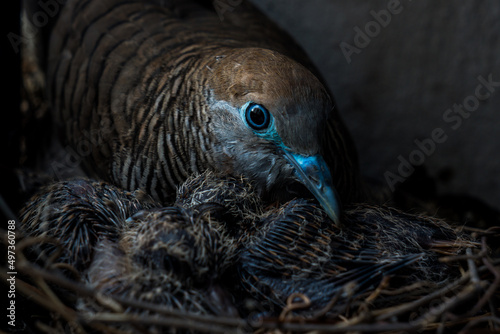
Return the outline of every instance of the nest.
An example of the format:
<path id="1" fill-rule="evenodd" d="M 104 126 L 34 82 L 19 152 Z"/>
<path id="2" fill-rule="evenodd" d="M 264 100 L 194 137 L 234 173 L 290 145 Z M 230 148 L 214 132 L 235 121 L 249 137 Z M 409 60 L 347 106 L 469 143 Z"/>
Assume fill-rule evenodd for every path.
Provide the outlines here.
<path id="1" fill-rule="evenodd" d="M 444 262 L 466 262 L 467 266 L 460 276 L 437 290 L 431 289 L 421 282 L 395 290 L 387 289 L 387 280 L 383 280 L 374 290 L 358 295 L 336 316 L 324 317 L 343 294 L 348 294 L 355 284 L 348 283 L 332 299 L 324 309 L 319 311 L 315 317 L 306 319 L 300 316 L 292 316 L 292 311 L 308 306 L 308 296 L 298 294 L 290 296 L 279 317 L 254 319 L 250 318 L 222 317 L 203 315 L 163 307 L 152 303 L 102 294 L 86 285 L 80 279 L 71 279 L 61 270 L 75 272 L 67 264 L 61 265 L 53 263 L 43 268 L 29 261 L 22 253 L 28 246 L 44 241 L 37 238 L 24 238 L 18 242 L 16 268 L 19 275 L 16 279 L 16 289 L 26 300 L 22 316 L 17 319 L 18 325 L 22 324 L 27 332 L 65 333 L 69 331 L 75 333 L 103 332 L 110 333 L 128 333 L 127 327 L 136 332 L 149 332 L 148 328 L 186 331 L 220 333 L 243 332 L 269 333 L 316 332 L 332 333 L 349 332 L 387 332 L 420 331 L 442 332 L 446 330 L 464 333 L 477 328 L 496 329 L 500 324 L 498 301 L 498 289 L 500 282 L 500 259 L 492 259 L 487 254 L 486 236 L 482 235 L 481 247 L 475 250 L 469 248 L 466 255 L 453 257 L 444 256 L 439 259 Z M 101 311 L 90 316 L 76 309 L 65 296 L 72 295 L 91 299 L 102 307 Z M 388 307 L 370 308 L 376 302 L 383 306 L 388 299 L 393 301 L 399 297 L 407 302 Z M 2 282 L 8 278 L 7 269 L 2 269 Z M 7 242 L 6 232 L 2 230 L 2 241 Z M 131 308 L 136 310 L 133 315 L 124 311 Z M 406 301 L 408 295 L 412 295 L 414 300 Z M 401 317 L 409 320 L 400 321 Z"/>
<path id="2" fill-rule="evenodd" d="M 191 332 L 226 333 L 237 332 L 271 333 L 408 332 L 469 332 L 478 328 L 496 330 L 500 327 L 499 307 L 500 257 L 490 249 L 499 229 L 481 230 L 467 227 L 457 232 L 443 222 L 424 217 L 410 216 L 393 210 L 382 211 L 370 206 L 355 207 L 346 214 L 347 219 L 371 221 L 370 215 L 388 215 L 393 222 L 400 220 L 412 227 L 412 217 L 433 230 L 420 229 L 413 235 L 410 230 L 389 248 L 390 255 L 396 259 L 396 252 L 402 252 L 401 261 L 392 261 L 391 268 L 373 266 L 384 256 L 370 240 L 382 240 L 398 229 L 387 225 L 381 226 L 389 230 L 385 237 L 380 229 L 367 223 L 346 229 L 324 227 L 331 225 L 316 207 L 305 202 L 290 202 L 289 206 L 284 206 L 259 215 L 264 223 L 257 231 L 244 230 L 244 235 L 249 235 L 238 271 L 246 273 L 245 282 L 255 281 L 267 284 L 252 285 L 257 300 L 265 301 L 267 306 L 241 306 L 253 310 L 241 315 L 219 312 L 202 312 L 208 308 L 195 292 L 179 291 L 185 286 L 197 286 L 188 262 L 156 262 L 157 257 L 188 258 L 194 263 L 201 281 L 212 279 L 211 272 L 226 271 L 238 261 L 231 255 L 233 244 L 242 241 L 221 229 L 217 222 L 228 217 L 178 207 L 141 211 L 125 221 L 124 249 L 132 251 L 134 260 L 145 265 L 139 272 L 149 272 L 148 277 L 141 281 L 140 294 L 134 293 L 134 286 L 125 286 L 121 280 L 127 275 L 127 266 L 119 264 L 123 257 L 117 248 L 108 247 L 111 242 L 97 243 L 93 263 L 87 271 L 83 270 L 81 262 L 68 260 L 67 250 L 54 235 L 22 236 L 20 230 L 16 231 L 16 260 L 17 327 L 28 333 L 136 333 Z M 327 267 L 333 258 L 327 258 L 321 263 L 321 254 L 333 254 L 337 266 L 369 260 L 373 270 L 370 277 L 377 277 L 377 271 L 386 270 L 374 284 L 359 288 L 363 271 L 358 268 L 346 276 L 341 268 L 337 274 L 335 266 Z M 269 272 L 276 268 L 276 263 L 294 271 L 292 281 L 302 282 L 307 287 L 294 292 L 292 288 L 273 285 Z M 259 204 L 250 197 L 244 188 L 232 188 L 227 185 L 216 189 L 231 189 L 231 195 L 236 192 L 242 196 L 228 206 L 231 217 Z M 145 296 L 144 291 L 150 295 L 163 286 L 161 272 L 170 271 L 178 276 L 168 278 L 168 284 L 179 284 L 168 292 L 173 296 L 167 301 Z M 194 201 L 186 196 L 191 190 L 182 187 L 178 202 L 195 207 L 208 204 L 198 198 Z M 318 278 L 319 285 L 315 289 L 323 290 L 327 300 L 313 299 L 308 289 L 309 280 Z M 295 237 L 302 255 L 294 257 L 297 252 L 278 245 L 281 239 Z M 292 264 L 308 254 L 322 265 L 312 264 L 296 270 Z M 218 193 L 218 198 L 208 192 L 209 202 L 227 203 L 227 198 Z M 410 257 L 411 247 L 424 247 L 428 249 L 418 257 Z M 32 254 L 34 249 L 50 249 L 43 261 Z M 149 218 L 160 222 L 150 236 L 146 224 Z M 175 224 L 190 215 L 201 215 L 185 226 Z M 213 264 L 202 259 L 213 257 L 209 249 L 222 250 Z M 186 233 L 197 236 L 208 243 L 190 243 Z M 316 234 L 339 238 L 324 243 Z M 168 253 L 169 242 L 174 239 L 176 254 Z M 1 231 L 2 241 L 8 246 L 7 231 Z M 8 269 L 3 267 L 2 280 L 6 282 Z M 165 230 L 174 228 L 175 234 L 161 235 Z M 231 290 L 235 299 L 239 298 L 239 288 Z M 267 292 L 274 288 L 281 291 L 282 296 Z M 173 218 L 174 224 L 164 224 L 165 217 Z M 288 278 L 284 269 L 277 281 Z M 402 266 L 403 260 L 406 272 L 392 271 Z M 239 221 L 256 219 L 245 214 Z M 279 253 L 279 247 L 286 250 L 288 258 Z M 238 277 L 228 280 L 239 287 Z M 454 269 L 436 273 L 441 267 Z M 407 264 L 419 261 L 424 264 L 411 266 Z M 337 248 L 319 249 L 326 244 Z M 221 309 L 225 301 L 218 298 Z M 230 239 L 229 244 L 216 244 Z M 156 244 L 156 240 L 164 240 L 164 244 Z M 251 303 L 242 299 L 240 304 Z M 141 223 L 134 227 L 133 221 Z"/>

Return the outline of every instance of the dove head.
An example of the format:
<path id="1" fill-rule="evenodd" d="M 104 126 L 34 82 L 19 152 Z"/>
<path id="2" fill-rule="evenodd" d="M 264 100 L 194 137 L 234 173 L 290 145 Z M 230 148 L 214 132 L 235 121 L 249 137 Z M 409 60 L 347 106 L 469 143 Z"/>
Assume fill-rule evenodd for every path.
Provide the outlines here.
<path id="1" fill-rule="evenodd" d="M 322 83 L 305 67 L 280 53 L 265 49 L 250 48 L 234 50 L 216 58 L 210 69 L 211 75 L 209 80 L 210 96 L 209 107 L 211 117 L 208 125 L 214 137 L 213 157 L 216 168 L 233 175 L 240 175 L 250 180 L 265 195 L 287 193 L 297 182 L 303 185 L 312 193 L 335 222 L 339 220 L 339 204 L 330 168 L 324 160 L 322 144 L 326 129 L 326 124 L 333 111 L 333 103 Z"/>

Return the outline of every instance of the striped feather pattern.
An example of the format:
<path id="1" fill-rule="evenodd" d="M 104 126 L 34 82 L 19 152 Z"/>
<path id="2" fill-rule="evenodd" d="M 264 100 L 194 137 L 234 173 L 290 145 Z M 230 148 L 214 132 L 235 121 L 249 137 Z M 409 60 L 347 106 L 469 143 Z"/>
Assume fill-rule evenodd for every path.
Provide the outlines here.
<path id="1" fill-rule="evenodd" d="M 247 176 L 265 191 L 288 184 L 293 177 L 291 169 L 270 145 L 241 127 L 241 120 L 224 112 L 214 112 L 213 108 L 227 102 L 236 110 L 249 92 L 248 88 L 235 84 L 236 65 L 246 64 L 246 56 L 260 66 L 242 71 L 258 73 L 248 81 L 264 88 L 267 79 L 274 90 L 262 99 L 281 112 L 276 116 L 281 136 L 303 150 L 314 149 L 321 135 L 324 115 L 320 109 L 332 109 L 330 97 L 313 74 L 288 57 L 295 59 L 314 71 L 304 54 L 291 39 L 249 4 L 244 2 L 231 12 L 226 12 L 223 22 L 214 10 L 200 1 L 68 0 L 51 35 L 48 72 L 49 94 L 56 119 L 65 139 L 76 150 L 88 132 L 95 136 L 88 154 L 84 154 L 84 167 L 93 175 L 108 180 L 125 189 L 143 189 L 160 201 L 170 201 L 175 194 L 175 187 L 192 174 L 211 169 Z M 359 194 L 357 163 L 351 140 L 334 111 L 329 117 L 328 144 L 323 146 L 323 154 L 330 165 L 342 200 L 349 201 Z M 287 123 L 289 105 L 306 114 L 306 122 Z M 284 61 L 277 57 L 278 53 L 288 56 Z M 258 52 L 259 48 L 273 52 Z"/>
<path id="2" fill-rule="evenodd" d="M 349 291 L 358 294 L 375 289 L 384 277 L 394 275 L 394 286 L 405 286 L 419 281 L 441 286 L 451 278 L 459 275 L 459 269 L 439 261 L 441 255 L 453 255 L 462 254 L 466 248 L 479 246 L 466 235 L 457 232 L 443 221 L 427 217 L 411 215 L 389 207 L 377 207 L 365 204 L 360 204 L 346 208 L 343 218 L 344 228 L 333 225 L 317 206 L 302 200 L 292 200 L 274 212 L 269 211 L 260 224 L 258 233 L 252 237 L 242 252 L 238 272 L 244 290 L 254 295 L 257 300 L 276 304 L 280 309 L 285 306 L 288 296 L 294 293 L 302 293 L 311 300 L 312 308 L 318 309 L 328 304 L 338 292 L 345 288 L 344 294 L 334 308 L 343 307 Z"/>

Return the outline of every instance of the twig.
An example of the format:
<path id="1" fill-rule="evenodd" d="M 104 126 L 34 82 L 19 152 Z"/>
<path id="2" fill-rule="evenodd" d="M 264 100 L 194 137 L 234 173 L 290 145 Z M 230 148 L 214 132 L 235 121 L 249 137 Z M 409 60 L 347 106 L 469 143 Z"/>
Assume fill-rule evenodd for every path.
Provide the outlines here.
<path id="1" fill-rule="evenodd" d="M 328 333 L 398 331 L 413 331 L 421 329 L 435 329 L 440 331 L 450 326 L 467 322 L 464 331 L 486 321 L 500 325 L 500 318 L 495 315 L 495 309 L 490 313 L 475 317 L 457 318 L 452 321 L 445 321 L 449 316 L 451 320 L 454 315 L 446 313 L 481 290 L 486 290 L 470 313 L 475 314 L 488 302 L 492 300 L 500 285 L 500 259 L 490 259 L 487 255 L 486 243 L 483 239 L 481 251 L 475 254 L 469 249 L 464 257 L 444 257 L 444 262 L 463 260 L 468 261 L 468 271 L 462 276 L 439 289 L 414 301 L 383 309 L 362 311 L 358 308 L 356 315 L 349 318 L 346 310 L 360 302 L 371 302 L 379 299 L 383 295 L 395 296 L 426 286 L 421 282 L 396 290 L 384 290 L 384 280 L 375 291 L 353 296 L 347 285 L 340 288 L 326 306 L 310 318 L 300 317 L 286 317 L 293 310 L 310 305 L 304 295 L 300 294 L 303 303 L 293 303 L 293 295 L 289 297 L 287 305 L 279 319 L 264 319 L 257 324 L 245 319 L 195 314 L 184 311 L 166 308 L 161 305 L 114 296 L 102 295 L 96 290 L 76 281 L 69 279 L 53 269 L 61 265 L 52 263 L 44 269 L 28 261 L 21 251 L 18 257 L 17 271 L 33 278 L 34 286 L 18 279 L 17 286 L 21 292 L 48 310 L 55 312 L 79 331 L 85 332 L 81 326 L 86 325 L 101 331 L 118 334 L 124 333 L 113 325 L 133 326 L 139 331 L 147 331 L 150 326 L 162 326 L 200 331 L 221 332 L 225 333 L 249 330 L 304 332 L 317 331 Z M 82 297 L 91 298 L 112 311 L 93 314 L 82 314 L 65 305 L 50 288 L 47 281 L 70 290 Z M 421 316 L 411 322 L 401 322 L 396 319 L 404 313 L 413 311 L 437 299 L 441 302 L 437 307 L 430 308 Z M 315 321 L 329 312 L 346 292 L 349 295 L 341 313 L 331 317 Z M 21 250 L 41 240 L 27 237 L 19 243 Z M 148 311 L 156 314 L 122 313 L 128 307 Z M 481 279 L 481 274 L 490 272 L 495 278 Z M 50 332 L 50 328 L 44 325 L 40 325 L 45 330 Z M 65 269 L 71 270 L 71 266 L 63 265 Z M 6 278 L 4 272 L 0 272 L 0 277 Z M 475 262 L 482 260 L 482 266 Z M 340 317 L 345 321 L 337 321 Z"/>
<path id="2" fill-rule="evenodd" d="M 461 291 L 455 296 L 440 304 L 438 308 L 431 309 L 423 315 L 415 321 L 418 323 L 420 322 L 426 325 L 433 322 L 445 312 L 468 298 L 479 290 L 483 288 L 486 282 L 483 281 L 477 284 L 472 284 L 468 285 Z"/>
<path id="3" fill-rule="evenodd" d="M 190 319 L 196 322 L 207 323 L 213 323 L 228 326 L 238 327 L 247 326 L 248 324 L 244 319 L 237 319 L 230 317 L 225 317 L 194 314 L 183 311 L 168 309 L 159 305 L 135 300 L 128 299 L 117 296 L 109 296 L 107 297 L 121 304 L 128 306 L 147 310 L 161 314 L 179 318 Z M 82 296 L 86 296 L 95 299 L 97 298 L 97 292 L 93 289 L 87 287 L 70 280 L 60 274 L 48 272 L 39 268 L 38 266 L 31 264 L 24 263 L 18 265 L 18 271 L 19 271 L 34 277 L 40 277 L 48 280 L 60 286 L 71 290 Z M 52 306 L 51 310 L 56 311 Z"/>
<path id="4" fill-rule="evenodd" d="M 381 294 L 385 295 L 394 296 L 400 295 L 404 293 L 413 291 L 417 289 L 422 288 L 426 286 L 431 286 L 435 284 L 433 283 L 428 282 L 424 281 L 424 282 L 419 281 L 408 286 L 405 286 L 401 288 L 393 290 L 383 290 L 382 289 Z"/>
<path id="5" fill-rule="evenodd" d="M 375 323 L 353 324 L 355 325 L 341 323 L 339 324 L 334 324 L 326 322 L 318 324 L 316 323 L 281 323 L 274 321 L 263 321 L 260 328 L 271 329 L 281 328 L 279 329 L 295 332 L 310 332 L 315 331 L 327 333 L 365 332 L 368 333 L 390 331 L 414 331 L 422 328 L 421 324 L 399 323 L 401 322 L 393 323 Z"/>
<path id="6" fill-rule="evenodd" d="M 471 257 L 466 260 L 468 265 L 471 278 L 471 282 L 475 284 L 478 284 L 480 280 L 479 277 L 477 270 L 477 268 L 473 259 L 471 258 L 472 256 L 472 250 L 471 248 L 467 248 L 466 250 L 466 254 Z"/>
<path id="7" fill-rule="evenodd" d="M 483 258 L 483 262 L 493 274 L 495 277 L 494 281 L 491 283 L 487 290 L 481 298 L 476 304 L 474 308 L 470 311 L 470 314 L 475 314 L 490 300 L 493 295 L 497 290 L 500 284 L 500 273 L 498 269 L 493 266 L 487 258 Z"/>
<path id="8" fill-rule="evenodd" d="M 373 315 L 376 316 L 376 320 L 380 321 L 389 319 L 418 308 L 419 307 L 428 303 L 435 299 L 443 296 L 450 292 L 453 292 L 456 288 L 470 280 L 470 273 L 466 272 L 462 277 L 438 290 L 415 301 L 388 308 L 373 311 Z M 477 269 L 478 273 L 482 273 L 490 269 L 485 265 Z M 500 263 L 500 259 L 497 259 L 491 263 L 493 265 L 497 263 Z"/>
<path id="9" fill-rule="evenodd" d="M 288 314 L 294 310 L 299 309 L 307 308 L 311 305 L 311 301 L 310 300 L 305 294 L 301 293 L 293 293 L 287 298 L 286 305 L 283 309 L 279 317 L 279 321 L 284 321 L 287 317 Z M 297 298 L 301 299 L 298 303 L 293 301 Z"/>
<path id="10" fill-rule="evenodd" d="M 444 326 L 445 328 L 471 322 L 472 321 L 477 321 L 480 319 L 491 316 L 491 315 L 492 314 L 489 313 L 474 317 L 457 317 L 457 319 L 452 320 L 444 322 L 428 324 L 425 328 L 427 330 L 431 330 L 438 329 L 439 326 Z"/>
<path id="11" fill-rule="evenodd" d="M 433 300 L 444 295 L 449 292 L 452 291 L 469 280 L 468 274 L 455 281 L 432 293 L 412 302 L 407 303 L 400 305 L 384 309 L 374 311 L 373 313 L 378 321 L 386 320 L 390 318 L 395 317 L 399 315 L 418 308 L 423 305 L 428 303 Z"/>
<path id="12" fill-rule="evenodd" d="M 138 324 L 150 326 L 161 326 L 187 329 L 213 333 L 220 333 L 239 332 L 241 328 L 230 326 L 225 326 L 216 323 L 200 322 L 188 318 L 168 317 L 160 317 L 157 315 L 144 315 L 128 314 L 104 313 L 103 312 L 90 316 L 84 316 L 80 318 L 82 321 L 91 325 L 95 323 L 130 324 Z"/>
<path id="13" fill-rule="evenodd" d="M 483 322 L 489 321 L 500 325 L 500 318 L 493 316 L 489 316 L 487 317 L 482 317 L 478 319 L 471 321 L 458 333 L 460 334 L 464 334 L 469 333 L 469 329 L 474 327 Z"/>
<path id="14" fill-rule="evenodd" d="M 332 309 L 339 299 L 341 295 L 344 290 L 344 286 L 342 286 L 335 294 L 330 300 L 323 308 L 316 312 L 311 316 L 311 320 L 315 320 L 323 316 L 329 311 Z"/>
<path id="15" fill-rule="evenodd" d="M 365 302 L 369 303 L 373 301 L 380 295 L 384 288 L 388 286 L 389 284 L 390 278 L 389 276 L 385 276 L 375 290 L 366 298 Z"/>

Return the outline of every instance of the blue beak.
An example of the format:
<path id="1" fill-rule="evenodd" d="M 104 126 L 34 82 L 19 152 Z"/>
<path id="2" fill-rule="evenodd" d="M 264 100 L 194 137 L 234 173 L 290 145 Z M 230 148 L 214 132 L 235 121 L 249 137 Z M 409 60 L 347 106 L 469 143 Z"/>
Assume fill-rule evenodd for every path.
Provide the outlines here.
<path id="1" fill-rule="evenodd" d="M 297 176 L 301 183 L 305 185 L 310 192 L 314 195 L 326 212 L 336 225 L 340 225 L 340 211 L 336 193 L 331 176 L 330 170 L 321 155 L 305 156 L 285 150 L 285 156 L 293 166 Z"/>

